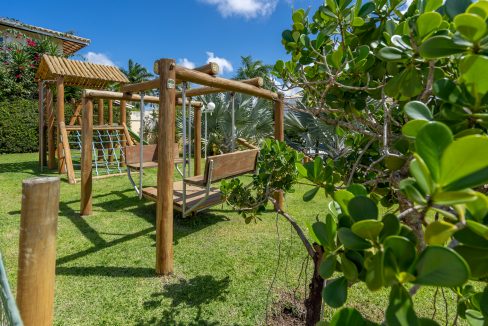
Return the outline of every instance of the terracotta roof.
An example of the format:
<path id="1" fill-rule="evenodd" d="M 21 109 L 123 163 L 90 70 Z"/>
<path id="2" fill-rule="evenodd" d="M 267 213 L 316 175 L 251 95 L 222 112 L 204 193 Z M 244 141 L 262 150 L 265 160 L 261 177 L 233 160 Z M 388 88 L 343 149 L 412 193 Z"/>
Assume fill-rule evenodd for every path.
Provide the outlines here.
<path id="1" fill-rule="evenodd" d="M 43 55 L 36 76 L 36 80 L 53 80 L 63 75 L 65 85 L 70 86 L 78 86 L 88 88 L 102 89 L 113 83 L 119 83 L 123 84 L 129 82 L 125 74 L 122 73 L 117 67 L 86 62 L 46 55 Z"/>
<path id="2" fill-rule="evenodd" d="M 74 35 L 69 33 L 65 33 L 31 25 L 23 23 L 19 21 L 14 20 L 0 17 L 0 25 L 24 31 L 30 32 L 55 38 L 59 39 L 63 41 L 63 49 L 64 55 L 69 55 L 74 53 L 85 47 L 91 43 L 90 39 L 85 38 Z"/>

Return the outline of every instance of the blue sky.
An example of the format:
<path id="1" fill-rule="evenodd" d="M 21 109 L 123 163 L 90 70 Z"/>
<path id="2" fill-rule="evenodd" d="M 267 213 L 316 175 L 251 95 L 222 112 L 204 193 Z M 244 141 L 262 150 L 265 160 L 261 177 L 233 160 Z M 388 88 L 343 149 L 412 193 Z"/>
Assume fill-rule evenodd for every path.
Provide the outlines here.
<path id="1" fill-rule="evenodd" d="M 91 39 L 91 44 L 79 53 L 92 61 L 100 63 L 112 63 L 125 68 L 129 57 L 149 68 L 156 59 L 164 57 L 173 58 L 188 65 L 202 65 L 210 59 L 221 64 L 225 76 L 231 76 L 240 65 L 240 55 L 251 55 L 255 58 L 271 64 L 287 56 L 281 44 L 281 32 L 291 26 L 291 8 L 317 6 L 321 0 L 177 0 L 105 1 L 101 0 L 69 1 L 51 1 L 24 0 L 20 1 L 8 1 L 2 5 L 2 16 L 17 19 L 25 23 L 61 31 L 73 30 L 77 35 Z"/>

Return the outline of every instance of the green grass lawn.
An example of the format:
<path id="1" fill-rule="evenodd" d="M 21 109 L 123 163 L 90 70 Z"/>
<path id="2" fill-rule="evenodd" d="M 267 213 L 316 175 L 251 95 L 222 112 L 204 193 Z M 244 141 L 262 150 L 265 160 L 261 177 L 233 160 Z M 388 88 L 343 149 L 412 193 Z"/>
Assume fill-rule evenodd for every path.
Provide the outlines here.
<path id="1" fill-rule="evenodd" d="M 279 246 L 282 252 L 276 280 L 272 290 L 272 300 L 277 301 L 281 294 L 295 292 L 302 297 L 306 282 L 303 275 L 311 276 L 311 265 L 299 276 L 306 254 L 297 237 L 292 234 L 289 224 L 282 220 L 275 223 L 275 214 L 269 213 L 262 216 L 262 221 L 246 225 L 241 217 L 227 206 L 218 206 L 192 219 L 175 218 L 175 275 L 167 278 L 157 277 L 154 272 L 155 258 L 154 203 L 138 199 L 127 178 L 123 176 L 94 181 L 94 215 L 86 218 L 79 218 L 80 185 L 68 185 L 66 176 L 62 176 L 57 248 L 55 315 L 55 325 L 264 325 L 268 291 L 277 267 Z M 3 254 L 11 285 L 15 293 L 22 180 L 41 175 L 37 165 L 37 154 L 0 155 L 0 250 Z M 371 293 L 359 285 L 354 285 L 349 294 L 349 303 L 371 319 L 381 322 L 388 295 L 386 291 Z M 287 196 L 287 210 L 303 226 L 326 213 L 327 202 L 318 196 L 309 204 L 300 200 L 305 188 L 298 187 L 296 193 Z M 422 288 L 414 299 L 417 309 L 422 316 L 431 316 L 434 311 L 433 289 Z M 446 323 L 444 301 L 439 293 L 436 318 L 441 323 Z M 447 319 L 451 324 L 455 313 L 453 294 L 445 292 L 449 305 Z M 155 184 L 155 171 L 148 171 L 145 177 L 145 185 Z M 334 312 L 326 308 L 325 315 L 329 316 Z"/>

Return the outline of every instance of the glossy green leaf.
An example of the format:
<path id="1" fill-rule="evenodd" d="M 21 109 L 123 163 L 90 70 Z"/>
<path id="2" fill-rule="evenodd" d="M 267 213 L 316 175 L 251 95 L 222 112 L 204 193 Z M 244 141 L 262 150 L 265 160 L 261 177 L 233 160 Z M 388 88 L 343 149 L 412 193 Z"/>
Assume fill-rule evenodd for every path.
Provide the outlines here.
<path id="1" fill-rule="evenodd" d="M 439 13 L 435 12 L 428 12 L 421 14 L 418 18 L 416 23 L 417 25 L 417 29 L 421 38 L 423 38 L 437 29 L 441 25 L 442 21 L 442 17 Z"/>
<path id="2" fill-rule="evenodd" d="M 377 220 L 364 220 L 356 222 L 352 225 L 351 230 L 352 232 L 362 238 L 372 240 L 376 240 L 384 226 L 383 223 Z"/>
<path id="3" fill-rule="evenodd" d="M 484 78 L 479 78 L 480 76 L 484 76 L 488 74 L 488 57 L 481 55 L 466 55 L 461 61 L 459 67 L 461 74 L 461 79 L 466 85 L 468 89 L 473 96 L 483 97 L 488 91 L 488 79 Z"/>
<path id="4" fill-rule="evenodd" d="M 403 125 L 402 130 L 403 135 L 409 138 L 416 138 L 418 134 L 418 133 L 424 126 L 428 124 L 428 121 L 424 120 L 412 120 Z"/>
<path id="5" fill-rule="evenodd" d="M 466 11 L 466 12 L 471 14 L 475 14 L 479 16 L 485 21 L 488 17 L 488 1 L 479 1 L 470 5 Z"/>
<path id="6" fill-rule="evenodd" d="M 481 311 L 484 317 L 487 318 L 488 318 L 488 286 L 486 286 L 482 294 L 480 301 L 480 305 Z"/>
<path id="7" fill-rule="evenodd" d="M 386 237 L 394 235 L 398 235 L 400 231 L 400 222 L 397 216 L 393 214 L 388 214 L 383 217 L 382 221 L 384 225 L 383 229 L 380 233 L 380 240 L 383 241 Z"/>
<path id="8" fill-rule="evenodd" d="M 331 214 L 327 214 L 326 217 L 325 229 L 326 235 L 326 239 L 327 243 L 325 244 L 324 244 L 326 248 L 332 251 L 336 248 L 336 240 L 335 242 L 337 231 L 337 224 L 334 218 Z"/>
<path id="9" fill-rule="evenodd" d="M 485 225 L 471 220 L 468 220 L 466 221 L 467 227 L 480 236 L 488 240 L 488 226 Z"/>
<path id="10" fill-rule="evenodd" d="M 312 224 L 312 228 L 313 232 L 321 245 L 326 246 L 329 240 L 328 238 L 327 227 L 325 223 L 321 222 L 316 222 Z"/>
<path id="11" fill-rule="evenodd" d="M 399 49 L 395 47 L 385 47 L 383 48 L 382 48 L 378 51 L 377 56 L 378 58 L 384 61 L 392 61 L 390 62 L 402 61 L 408 58 L 403 50 Z"/>
<path id="12" fill-rule="evenodd" d="M 340 257 L 342 273 L 347 280 L 353 282 L 357 280 L 358 276 L 358 270 L 355 264 L 350 260 L 343 254 L 341 254 Z"/>
<path id="13" fill-rule="evenodd" d="M 307 191 L 303 196 L 303 201 L 307 202 L 312 200 L 316 195 L 321 188 L 317 186 Z"/>
<path id="14" fill-rule="evenodd" d="M 405 113 L 412 119 L 419 120 L 424 120 L 428 121 L 433 120 L 433 116 L 431 112 L 425 104 L 419 101 L 411 101 L 406 104 L 404 108 Z"/>
<path id="15" fill-rule="evenodd" d="M 349 215 L 348 206 L 349 201 L 354 198 L 355 198 L 354 194 L 346 190 L 339 190 L 335 192 L 334 193 L 333 198 L 339 205 L 343 214 L 348 215 Z"/>
<path id="16" fill-rule="evenodd" d="M 443 221 L 439 220 L 431 223 L 426 227 L 425 233 L 424 237 L 427 244 L 432 245 L 444 245 L 451 237 L 457 229 L 456 225 Z"/>
<path id="17" fill-rule="evenodd" d="M 374 291 L 378 290 L 382 288 L 384 284 L 384 257 L 383 252 L 379 251 L 374 255 L 365 260 L 365 266 L 367 270 L 366 275 L 366 284 L 369 290 Z"/>
<path id="18" fill-rule="evenodd" d="M 482 38 L 486 32 L 487 29 L 485 21 L 479 16 L 475 14 L 466 13 L 458 15 L 454 18 L 454 23 L 458 31 L 466 38 L 471 41 L 475 42 Z"/>
<path id="19" fill-rule="evenodd" d="M 324 279 L 328 279 L 332 276 L 335 271 L 336 267 L 337 259 L 335 255 L 328 255 L 321 263 L 319 267 L 319 272 L 320 276 Z"/>
<path id="20" fill-rule="evenodd" d="M 488 249 L 477 248 L 473 247 L 469 247 L 465 245 L 457 245 L 454 249 L 458 254 L 462 256 L 469 266 L 471 271 L 471 275 L 473 279 L 482 279 L 488 277 Z"/>
<path id="21" fill-rule="evenodd" d="M 389 303 L 387 308 L 385 312 L 386 321 L 387 325 L 392 326 L 396 326 L 419 325 L 419 322 L 415 312 L 413 302 L 411 297 L 406 289 L 401 285 L 396 285 L 392 287 L 389 298 Z"/>
<path id="22" fill-rule="evenodd" d="M 437 122 L 431 122 L 422 128 L 417 135 L 415 145 L 416 151 L 428 167 L 434 181 L 438 181 L 441 173 L 440 168 L 441 157 L 446 149 L 453 141 L 453 135 L 449 128 L 444 124 Z"/>
<path id="23" fill-rule="evenodd" d="M 420 156 L 414 154 L 415 158 L 411 161 L 409 169 L 410 173 L 415 179 L 417 183 L 425 194 L 429 195 L 433 193 L 434 189 L 434 184 L 432 179 L 431 174 L 427 166 Z"/>
<path id="24" fill-rule="evenodd" d="M 473 135 L 464 137 L 456 140 L 446 148 L 441 160 L 441 173 L 439 181 L 440 185 L 446 190 L 459 190 L 479 186 L 488 182 L 488 137 L 484 136 Z"/>
<path id="25" fill-rule="evenodd" d="M 353 250 L 364 250 L 368 249 L 372 247 L 372 244 L 368 241 L 361 238 L 352 232 L 350 229 L 346 228 L 339 228 L 338 233 L 338 237 L 341 243 L 343 244 L 345 248 Z"/>
<path id="26" fill-rule="evenodd" d="M 468 321 L 469 326 L 485 326 L 485 320 L 483 316 L 480 311 L 469 309 L 465 312 L 467 323 Z"/>
<path id="27" fill-rule="evenodd" d="M 426 0 L 428 1 L 424 1 L 424 12 L 429 12 L 437 10 L 443 4 L 443 0 Z"/>
<path id="28" fill-rule="evenodd" d="M 414 261 L 416 257 L 416 253 L 415 244 L 407 238 L 400 236 L 390 236 L 385 239 L 383 243 L 385 250 L 391 250 L 396 260 L 396 262 L 401 271 L 407 271 L 410 267 Z"/>
<path id="29" fill-rule="evenodd" d="M 458 231 L 453 235 L 456 240 L 461 244 L 466 245 L 470 247 L 488 250 L 488 240 L 474 232 L 470 229 L 466 227 Z"/>
<path id="30" fill-rule="evenodd" d="M 365 22 L 363 18 L 359 17 L 355 17 L 352 22 L 351 25 L 355 27 L 359 27 L 364 25 Z"/>
<path id="31" fill-rule="evenodd" d="M 352 308 L 343 308 L 336 312 L 333 316 L 327 326 L 342 326 L 346 325 L 363 326 L 367 325 L 365 321 L 361 315 L 356 309 Z"/>
<path id="32" fill-rule="evenodd" d="M 401 191 L 403 191 L 408 198 L 417 203 L 424 204 L 428 203 L 426 199 L 416 186 L 416 180 L 412 178 L 408 178 L 406 179 L 401 180 L 399 186 Z"/>
<path id="33" fill-rule="evenodd" d="M 473 218 L 479 221 L 481 221 L 485 218 L 488 213 L 488 197 L 482 193 L 476 192 L 476 195 L 477 199 L 473 201 L 466 203 L 466 206 L 469 212 Z"/>
<path id="34" fill-rule="evenodd" d="M 467 282 L 470 276 L 470 270 L 468 265 L 464 259 L 457 253 L 453 250 L 449 248 L 440 246 L 427 246 L 420 255 L 415 265 L 416 279 L 414 283 L 422 285 L 426 285 L 446 287 L 452 287 L 461 286 Z"/>
<path id="35" fill-rule="evenodd" d="M 367 196 L 368 194 L 367 188 L 360 184 L 350 184 L 352 185 L 348 186 L 346 190 L 353 194 L 355 195 L 353 196 Z"/>
<path id="36" fill-rule="evenodd" d="M 419 49 L 420 55 L 424 58 L 428 59 L 432 59 L 446 57 L 457 54 L 465 52 L 469 49 L 467 46 L 461 45 L 456 44 L 451 37 L 442 35 L 438 35 L 430 38 L 423 42 Z"/>
<path id="37" fill-rule="evenodd" d="M 339 277 L 339 278 L 328 281 L 323 291 L 322 296 L 326 304 L 333 308 L 338 308 L 344 305 L 347 299 L 347 289 L 348 283 L 345 277 Z"/>
<path id="38" fill-rule="evenodd" d="M 375 202 L 367 197 L 362 196 L 358 196 L 351 199 L 348 204 L 348 208 L 349 214 L 353 219 L 353 220 L 358 221 L 367 219 L 371 219 L 376 220 L 378 217 L 378 208 Z"/>
<path id="39" fill-rule="evenodd" d="M 469 202 L 477 200 L 476 192 L 469 189 L 465 190 L 455 191 L 446 191 L 437 193 L 434 195 L 432 197 L 433 202 L 438 205 L 448 205 L 465 204 Z"/>

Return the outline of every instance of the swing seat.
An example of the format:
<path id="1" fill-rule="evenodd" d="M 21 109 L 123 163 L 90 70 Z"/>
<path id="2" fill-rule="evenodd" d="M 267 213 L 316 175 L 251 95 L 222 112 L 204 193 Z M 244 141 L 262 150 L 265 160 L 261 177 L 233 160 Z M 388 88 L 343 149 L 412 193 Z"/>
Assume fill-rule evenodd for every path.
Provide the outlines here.
<path id="1" fill-rule="evenodd" d="M 208 157 L 206 160 L 204 175 L 186 178 L 182 181 L 175 181 L 173 184 L 173 199 L 174 209 L 181 212 L 185 216 L 190 213 L 195 213 L 219 204 L 223 202 L 222 194 L 218 188 L 211 187 L 212 183 L 249 173 L 254 173 L 256 169 L 257 158 L 259 151 L 258 149 L 248 150 L 225 154 Z M 143 196 L 150 200 L 157 201 L 157 187 L 147 187 L 142 190 Z"/>
<path id="2" fill-rule="evenodd" d="M 153 144 L 149 145 L 143 145 L 143 157 L 142 168 L 158 168 L 158 162 L 157 157 L 158 153 L 157 144 Z M 126 166 L 131 169 L 140 169 L 140 144 L 132 146 L 127 146 L 125 149 L 125 154 Z M 175 144 L 174 150 L 175 152 L 175 157 L 174 164 L 183 164 L 183 159 L 179 158 L 179 149 L 178 144 Z"/>

